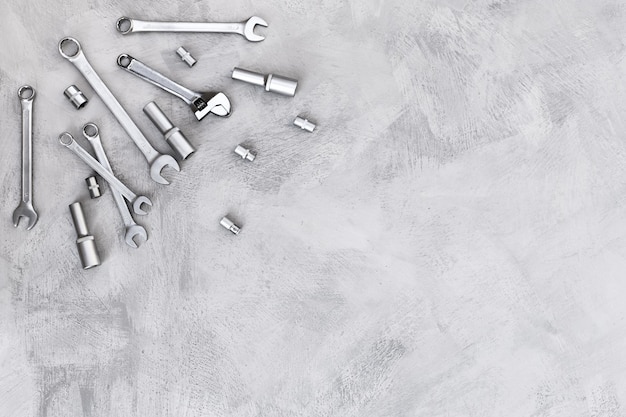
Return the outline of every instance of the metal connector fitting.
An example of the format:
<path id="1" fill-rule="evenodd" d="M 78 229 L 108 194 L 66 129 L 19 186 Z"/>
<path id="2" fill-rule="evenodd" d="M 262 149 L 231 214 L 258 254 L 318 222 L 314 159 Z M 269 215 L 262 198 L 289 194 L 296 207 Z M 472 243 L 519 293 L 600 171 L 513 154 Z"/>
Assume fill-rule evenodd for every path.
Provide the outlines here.
<path id="1" fill-rule="evenodd" d="M 85 106 L 88 102 L 88 100 L 79 88 L 74 85 L 70 85 L 67 89 L 64 90 L 64 94 L 76 108 L 76 109 L 80 109 Z"/>
<path id="2" fill-rule="evenodd" d="M 294 120 L 294 125 L 300 127 L 300 128 L 309 132 L 313 132 L 316 126 L 315 124 L 299 116 Z"/>
<path id="3" fill-rule="evenodd" d="M 238 226 L 227 217 L 225 215 L 220 221 L 220 225 L 221 225 L 225 228 L 233 233 L 233 234 L 238 235 L 240 231 L 241 230 L 239 226 Z"/>
<path id="4" fill-rule="evenodd" d="M 296 80 L 278 75 L 270 74 L 266 75 L 239 68 L 234 68 L 232 74 L 233 79 L 242 81 L 259 86 L 264 87 L 266 91 L 280 94 L 292 97 L 295 96 L 298 83 L 298 81 Z"/>
<path id="5" fill-rule="evenodd" d="M 150 102 L 144 107 L 143 111 L 159 130 L 163 135 L 166 141 L 179 157 L 182 161 L 186 159 L 197 150 L 189 143 L 187 139 L 178 127 L 174 126 L 171 122 L 158 106 L 155 102 Z"/>
<path id="6" fill-rule="evenodd" d="M 234 152 L 242 158 L 251 162 L 255 159 L 256 155 L 246 148 L 241 145 L 239 145 L 235 148 Z"/>
<path id="7" fill-rule="evenodd" d="M 187 63 L 189 67 L 193 67 L 196 64 L 197 60 L 191 55 L 189 51 L 188 51 L 182 46 L 178 48 L 176 52 L 180 57 L 183 61 Z"/>
<path id="8" fill-rule="evenodd" d="M 79 254 L 79 256 L 83 269 L 89 269 L 100 265 L 100 260 L 94 238 L 89 232 L 83 210 L 80 202 L 75 202 L 69 206 L 75 229 L 77 234 L 77 238 L 76 242 Z"/>
<path id="9" fill-rule="evenodd" d="M 99 198 L 102 194 L 98 181 L 96 176 L 91 176 L 85 179 L 85 180 L 87 184 L 90 196 L 92 199 Z"/>

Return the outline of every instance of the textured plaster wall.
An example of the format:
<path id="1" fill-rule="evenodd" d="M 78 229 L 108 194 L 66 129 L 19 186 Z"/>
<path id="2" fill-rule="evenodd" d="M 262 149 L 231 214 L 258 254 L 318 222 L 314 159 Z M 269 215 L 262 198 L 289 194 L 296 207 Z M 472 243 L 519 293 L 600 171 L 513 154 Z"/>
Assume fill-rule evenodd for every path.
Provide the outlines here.
<path id="1" fill-rule="evenodd" d="M 239 1 L 3 0 L 0 4 L 0 129 L 0 416 L 22 417 L 371 416 L 525 416 L 610 417 L 626 415 L 626 126 L 623 121 L 626 104 L 626 3 L 616 0 L 405 0 Z M 167 152 L 167 146 L 140 109 L 154 99 L 199 149 L 167 187 L 151 182 L 142 156 L 77 71 L 57 53 L 57 42 L 65 35 L 77 37 L 90 61 L 157 148 Z M 121 222 L 109 192 L 99 200 L 89 200 L 83 180 L 91 171 L 56 141 L 59 133 L 68 129 L 76 135 L 89 120 L 98 124 L 114 170 L 133 188 L 152 197 L 154 208 L 148 216 L 135 218 L 148 229 L 150 240 L 137 251 L 123 244 Z M 124 51 L 195 89 L 223 91 L 233 100 L 232 118 L 210 117 L 198 123 L 183 102 L 119 69 L 114 61 Z M 139 34 L 123 37 L 113 27 L 121 15 L 161 20 L 238 21 L 257 14 L 269 22 L 266 41 L 254 45 L 235 35 Z M 13 229 L 10 218 L 19 198 L 20 120 L 16 89 L 26 82 L 36 87 L 34 155 L 35 206 L 41 218 L 33 230 Z M 101 267 L 85 272 L 79 266 L 68 204 L 81 199 L 104 260 Z M 299 78 L 299 93 L 290 100 L 229 79 L 234 65 Z M 74 82 L 92 99 L 85 109 L 77 113 L 61 94 Z M 299 112 L 317 122 L 320 129 L 311 135 L 289 125 Z M 218 226 L 219 218 L 228 212 L 244 229 L 237 238 Z M 254 163 L 244 163 L 231 152 L 242 141 L 259 153 Z M 200 60 L 191 70 L 173 53 L 182 44 Z"/>

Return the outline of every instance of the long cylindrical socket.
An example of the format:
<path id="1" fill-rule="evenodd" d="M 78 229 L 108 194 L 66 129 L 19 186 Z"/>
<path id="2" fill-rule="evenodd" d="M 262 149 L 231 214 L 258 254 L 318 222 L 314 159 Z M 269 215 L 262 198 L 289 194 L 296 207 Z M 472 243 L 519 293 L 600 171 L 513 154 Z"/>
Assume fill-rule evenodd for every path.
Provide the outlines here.
<path id="1" fill-rule="evenodd" d="M 182 161 L 186 159 L 197 150 L 190 144 L 190 143 L 178 127 L 174 126 L 168 118 L 158 106 L 155 102 L 150 102 L 144 107 L 143 111 L 159 130 L 163 134 L 166 141 L 179 157 Z"/>
<path id="2" fill-rule="evenodd" d="M 243 81 L 255 85 L 264 87 L 266 91 L 273 92 L 291 97 L 295 96 L 298 83 L 297 80 L 278 75 L 270 74 L 266 75 L 239 68 L 234 68 L 232 74 L 232 79 Z"/>
<path id="3" fill-rule="evenodd" d="M 89 269 L 94 267 L 100 265 L 100 260 L 94 238 L 89 232 L 87 224 L 82 207 L 81 202 L 75 202 L 69 206 L 75 229 L 77 234 L 77 238 L 76 242 L 82 267 L 85 269 Z"/>

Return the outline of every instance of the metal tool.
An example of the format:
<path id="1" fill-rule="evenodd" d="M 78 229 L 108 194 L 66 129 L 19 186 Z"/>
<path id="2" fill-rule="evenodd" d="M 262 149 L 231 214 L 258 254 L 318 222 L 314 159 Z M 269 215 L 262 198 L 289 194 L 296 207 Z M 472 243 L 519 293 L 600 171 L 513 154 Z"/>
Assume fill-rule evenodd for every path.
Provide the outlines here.
<path id="1" fill-rule="evenodd" d="M 88 102 L 88 100 L 80 89 L 73 84 L 64 90 L 64 94 L 68 99 L 75 107 L 78 111 L 79 110 L 84 107 Z"/>
<path id="2" fill-rule="evenodd" d="M 163 134 L 166 141 L 179 157 L 183 161 L 197 150 L 189 143 L 187 139 L 178 127 L 174 126 L 168 118 L 162 111 L 155 102 L 150 102 L 144 107 L 143 111 L 159 130 Z"/>
<path id="3" fill-rule="evenodd" d="M 32 204 L 32 171 L 33 167 L 32 160 L 32 124 L 33 103 L 35 96 L 35 89 L 30 86 L 26 85 L 19 88 L 18 95 L 21 104 L 22 120 L 22 174 L 21 181 L 22 195 L 20 203 L 13 213 L 13 222 L 15 227 L 17 227 L 22 217 L 28 220 L 27 230 L 32 229 L 38 220 L 38 216 Z"/>
<path id="4" fill-rule="evenodd" d="M 77 235 L 77 239 L 76 242 L 80 259 L 83 269 L 89 269 L 100 265 L 100 260 L 95 242 L 94 236 L 90 234 L 87 225 L 82 206 L 80 202 L 75 202 L 69 206 L 71 214 Z"/>
<path id="5" fill-rule="evenodd" d="M 231 112 L 231 104 L 226 95 L 222 93 L 202 92 L 195 92 L 175 82 L 138 60 L 127 54 L 121 54 L 118 58 L 117 62 L 120 67 L 146 81 L 161 88 L 166 91 L 178 97 L 187 103 L 196 116 L 197 120 L 201 120 L 210 113 L 223 117 L 229 116 Z"/>
<path id="6" fill-rule="evenodd" d="M 142 209 L 142 205 L 145 204 L 152 207 L 152 203 L 146 196 L 139 196 L 133 192 L 95 159 L 81 146 L 76 142 L 71 134 L 66 131 L 59 136 L 60 143 L 72 151 L 89 166 L 93 169 L 104 179 L 108 182 L 111 187 L 117 189 L 128 201 L 132 203 L 134 213 L 142 215 L 147 214 L 147 211 Z"/>
<path id="7" fill-rule="evenodd" d="M 67 36 L 60 41 L 58 47 L 60 54 L 74 65 L 85 78 L 112 113 L 145 157 L 150 167 L 150 174 L 152 179 L 158 183 L 167 185 L 169 182 L 161 174 L 162 169 L 167 166 L 179 172 L 180 170 L 178 163 L 171 155 L 161 154 L 152 146 L 92 67 L 83 53 L 80 43 L 75 39 Z"/>
<path id="8" fill-rule="evenodd" d="M 254 30 L 257 25 L 267 27 L 269 26 L 262 18 L 254 16 L 245 21 L 237 23 L 212 23 L 190 22 L 168 22 L 144 21 L 125 17 L 121 17 L 116 24 L 117 30 L 124 35 L 135 32 L 174 32 L 197 33 L 235 33 L 244 36 L 248 41 L 257 42 L 264 40 L 264 36 L 254 34 Z"/>
<path id="9" fill-rule="evenodd" d="M 242 158 L 243 159 L 252 162 L 255 158 L 257 156 L 248 149 L 241 145 L 239 145 L 235 148 L 234 152 Z"/>
<path id="10" fill-rule="evenodd" d="M 178 48 L 176 52 L 183 61 L 188 64 L 189 67 L 193 67 L 197 62 L 197 60 L 192 56 L 190 52 L 186 50 L 183 46 L 182 46 Z"/>
<path id="11" fill-rule="evenodd" d="M 294 125 L 299 127 L 303 130 L 305 130 L 309 132 L 313 132 L 316 126 L 315 124 L 299 116 L 297 116 L 293 123 Z"/>
<path id="12" fill-rule="evenodd" d="M 241 228 L 235 224 L 232 220 L 225 216 L 220 221 L 220 225 L 221 225 L 225 228 L 233 233 L 233 234 L 238 235 L 240 232 Z"/>
<path id="13" fill-rule="evenodd" d="M 122 194 L 117 190 L 112 187 L 111 192 L 115 201 L 125 226 L 125 243 L 132 247 L 136 248 L 147 239 L 147 233 L 144 227 L 136 223 L 131 214 Z M 93 123 L 88 123 L 83 128 L 83 135 L 91 144 L 98 160 L 103 167 L 113 174 L 113 172 L 102 144 L 99 134 L 99 127 Z M 136 237 L 140 238 L 137 244 Z"/>
<path id="14" fill-rule="evenodd" d="M 266 75 L 248 70 L 239 68 L 233 68 L 232 77 L 233 79 L 242 81 L 259 86 L 264 87 L 267 92 L 273 92 L 291 97 L 295 96 L 298 83 L 297 80 L 278 75 L 270 74 Z"/>
<path id="15" fill-rule="evenodd" d="M 95 175 L 94 175 L 85 179 L 89 192 L 91 199 L 95 199 L 100 197 L 102 196 L 102 192 L 101 191 L 100 186 Z"/>

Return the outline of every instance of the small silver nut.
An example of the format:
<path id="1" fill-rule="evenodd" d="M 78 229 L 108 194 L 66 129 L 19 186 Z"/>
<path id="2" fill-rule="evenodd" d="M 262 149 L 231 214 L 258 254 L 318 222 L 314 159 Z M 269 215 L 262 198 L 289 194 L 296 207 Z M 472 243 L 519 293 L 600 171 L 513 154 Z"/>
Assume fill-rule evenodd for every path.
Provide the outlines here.
<path id="1" fill-rule="evenodd" d="M 246 148 L 241 145 L 239 145 L 235 148 L 234 152 L 242 158 L 252 162 L 255 159 L 256 155 L 252 153 L 249 149 Z"/>
<path id="2" fill-rule="evenodd" d="M 239 233 L 241 229 L 236 225 L 227 217 L 225 216 L 220 220 L 220 224 L 225 228 L 230 231 L 235 235 L 239 234 Z"/>
<path id="3" fill-rule="evenodd" d="M 317 125 L 299 116 L 294 120 L 294 125 L 300 127 L 300 128 L 309 132 L 313 132 Z"/>
<path id="4" fill-rule="evenodd" d="M 181 46 L 177 49 L 177 53 L 183 61 L 187 63 L 189 67 L 193 67 L 195 65 L 197 61 L 185 48 Z"/>
<path id="5" fill-rule="evenodd" d="M 91 176 L 85 179 L 85 180 L 87 184 L 90 196 L 92 199 L 99 198 L 102 194 L 99 183 L 98 182 L 96 177 L 95 176 Z"/>
<path id="6" fill-rule="evenodd" d="M 88 100 L 79 88 L 74 85 L 72 85 L 64 90 L 64 94 L 76 108 L 76 109 L 80 109 L 85 106 L 88 102 Z"/>

